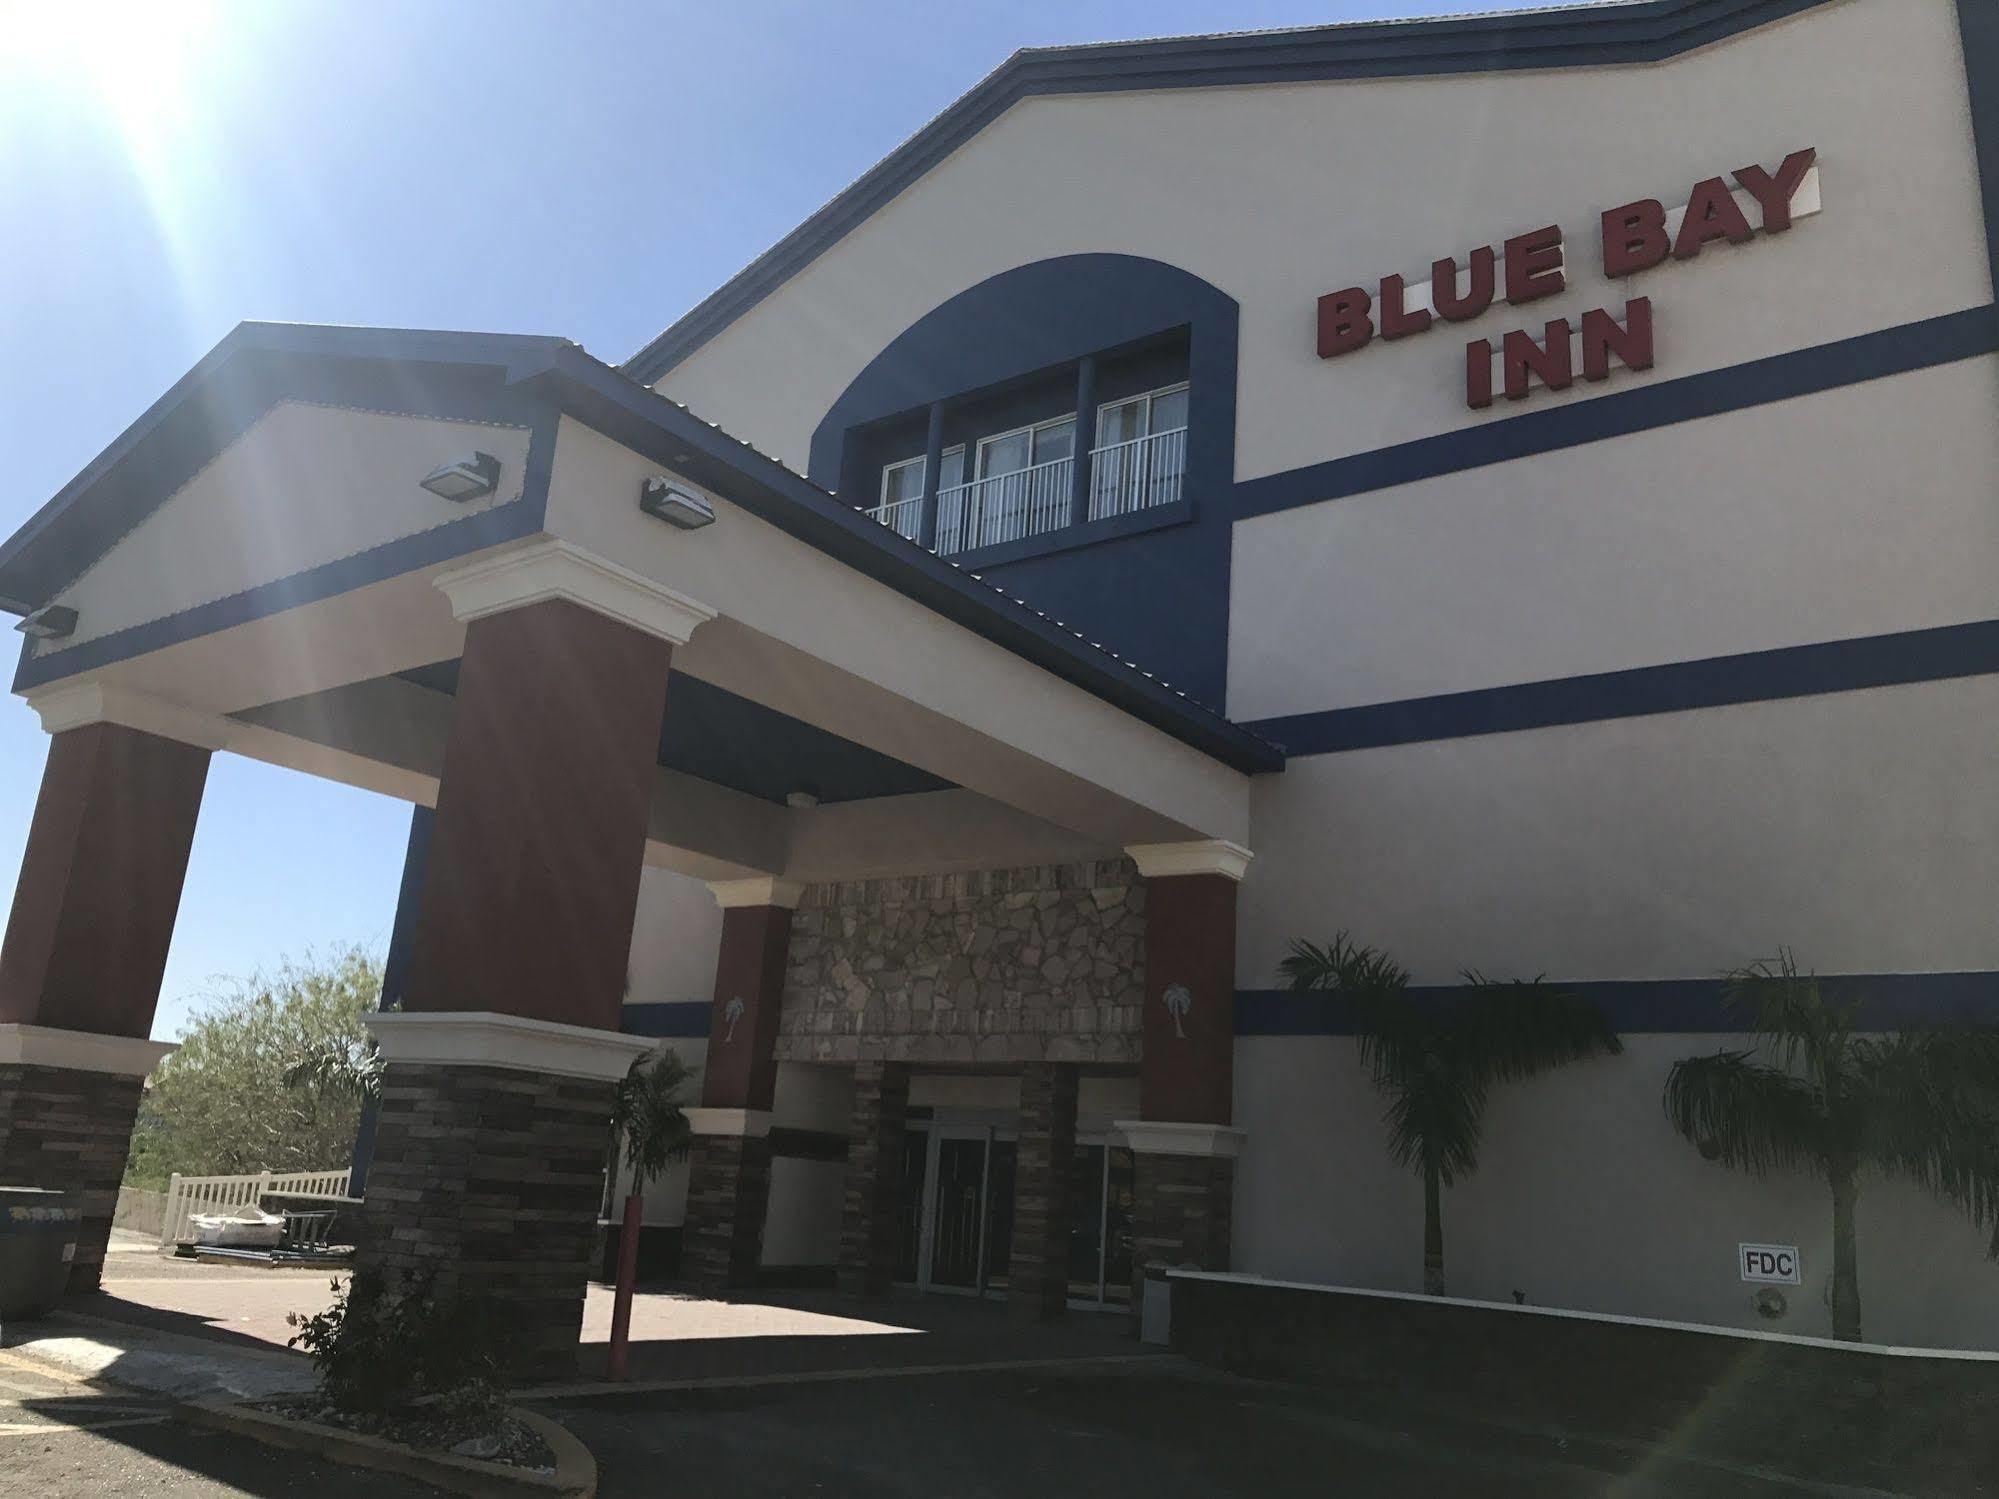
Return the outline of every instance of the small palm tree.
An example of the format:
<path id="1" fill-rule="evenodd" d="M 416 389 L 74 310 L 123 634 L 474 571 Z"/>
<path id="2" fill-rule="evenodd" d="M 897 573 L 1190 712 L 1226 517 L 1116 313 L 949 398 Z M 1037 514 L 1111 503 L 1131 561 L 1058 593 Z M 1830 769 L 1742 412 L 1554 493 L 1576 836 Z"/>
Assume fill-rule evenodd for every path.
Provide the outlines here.
<path id="1" fill-rule="evenodd" d="M 1453 1003 L 1427 1003 L 1407 995 L 1409 974 L 1384 953 L 1354 943 L 1342 932 L 1324 947 L 1297 940 L 1280 968 L 1293 990 L 1326 990 L 1351 1003 L 1358 1024 L 1361 1061 L 1390 1099 L 1385 1115 L 1393 1160 L 1419 1173 L 1424 1183 L 1424 1292 L 1445 1296 L 1440 1191 L 1476 1171 L 1484 1105 L 1493 1085 L 1527 1077 L 1591 1055 L 1619 1053 L 1622 1044 L 1597 1005 L 1539 980 L 1494 982 L 1473 971 L 1463 975 L 1475 992 Z"/>
<path id="2" fill-rule="evenodd" d="M 1675 1062 L 1664 1088 L 1664 1106 L 1670 1122 L 1712 1160 L 1761 1175 L 1771 1170 L 1813 1170 L 1829 1185 L 1833 1214 L 1831 1307 L 1834 1337 L 1857 1341 L 1862 1337 L 1855 1216 L 1861 1168 L 1907 1177 L 1994 1231 L 1990 1253 L 1999 1258 L 1999 1030 L 1988 1028 L 1922 1028 L 1885 1035 L 1854 1035 L 1857 1006 L 1828 1004 L 1814 975 L 1800 972 L 1789 950 L 1728 975 L 1725 1002 L 1749 1021 L 1758 1045 Z"/>
<path id="3" fill-rule="evenodd" d="M 692 1133 L 679 1096 L 694 1073 L 670 1050 L 637 1060 L 619 1083 L 614 1097 L 612 1121 L 619 1149 L 630 1177 L 630 1194 L 636 1198 L 674 1162 L 688 1155 Z"/>
<path id="4" fill-rule="evenodd" d="M 621 1380 L 625 1373 L 644 1188 L 665 1173 L 669 1165 L 689 1154 L 692 1132 L 678 1095 L 694 1073 L 671 1050 L 635 1060 L 614 1094 L 612 1119 L 614 1168 L 621 1153 L 630 1178 L 623 1212 L 608 1366 L 610 1377 Z"/>

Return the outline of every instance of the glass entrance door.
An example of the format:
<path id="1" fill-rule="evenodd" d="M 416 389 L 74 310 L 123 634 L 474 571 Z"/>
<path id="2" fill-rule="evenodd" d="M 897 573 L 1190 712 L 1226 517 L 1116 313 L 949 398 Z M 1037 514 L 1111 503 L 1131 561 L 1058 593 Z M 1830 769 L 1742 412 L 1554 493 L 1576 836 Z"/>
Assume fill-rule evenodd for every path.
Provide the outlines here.
<path id="1" fill-rule="evenodd" d="M 1004 1292 L 1010 1255 L 1017 1141 L 989 1126 L 935 1125 L 909 1137 L 904 1184 L 904 1275 L 923 1289 L 975 1295 Z"/>
<path id="2" fill-rule="evenodd" d="M 1002 1295 L 1008 1286 L 1018 1145 L 1012 1133 L 990 1125 L 932 1123 L 909 1131 L 903 1161 L 898 1280 L 931 1290 L 967 1295 Z M 1079 1140 L 1074 1150 L 1070 1185 L 1069 1302 L 1076 1307 L 1120 1307 L 1130 1301 L 1133 1164 L 1130 1149 L 1098 1139 Z"/>

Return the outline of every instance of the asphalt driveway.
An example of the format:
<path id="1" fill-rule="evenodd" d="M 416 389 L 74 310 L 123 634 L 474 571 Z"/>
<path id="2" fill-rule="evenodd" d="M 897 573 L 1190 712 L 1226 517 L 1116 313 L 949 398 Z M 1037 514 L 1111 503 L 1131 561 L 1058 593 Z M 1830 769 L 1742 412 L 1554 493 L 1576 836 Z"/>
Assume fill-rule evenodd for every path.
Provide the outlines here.
<path id="1" fill-rule="evenodd" d="M 1618 1499 L 1766 1499 L 1787 1494 L 1873 1499 L 1887 1491 L 1859 1486 L 1817 1484 L 1640 1450 L 1461 1422 L 1390 1402 L 1362 1411 L 1347 1397 L 1213 1374 L 1169 1357 L 1151 1360 L 1072 1360 L 1056 1367 L 956 1374 L 900 1375 L 637 1395 L 544 1406 L 597 1454 L 605 1499 L 676 1492 L 754 1499 L 1055 1499 L 1213 1499 L 1217 1496 L 1436 1499 L 1562 1499 L 1614 1495 Z"/>

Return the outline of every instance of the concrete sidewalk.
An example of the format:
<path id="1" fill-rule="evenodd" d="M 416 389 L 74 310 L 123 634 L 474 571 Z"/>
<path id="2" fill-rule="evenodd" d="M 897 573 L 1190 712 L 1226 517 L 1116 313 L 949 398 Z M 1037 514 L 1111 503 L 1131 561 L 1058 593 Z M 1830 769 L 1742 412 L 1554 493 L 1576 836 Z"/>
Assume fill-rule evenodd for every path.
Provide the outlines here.
<path id="1" fill-rule="evenodd" d="M 651 1290 L 635 1297 L 627 1388 L 723 1383 L 755 1384 L 787 1379 L 1043 1366 L 1073 1360 L 1112 1362 L 1160 1356 L 1137 1345 L 1124 1316 L 1076 1313 L 1057 1323 L 1014 1325 L 1001 1302 L 905 1293 L 866 1304 L 819 1291 L 714 1298 Z M 310 1386 L 310 1369 L 302 1356 L 286 1350 L 289 1313 L 315 1314 L 330 1304 L 338 1276 L 325 1270 L 277 1269 L 122 1253 L 108 1259 L 102 1294 L 73 1300 L 46 1322 L 12 1328 L 7 1342 L 23 1354 L 75 1373 L 184 1398 L 222 1394 L 255 1395 Z M 575 1378 L 560 1387 L 602 1382 L 614 1300 L 609 1289 L 592 1284 L 587 1296 Z"/>

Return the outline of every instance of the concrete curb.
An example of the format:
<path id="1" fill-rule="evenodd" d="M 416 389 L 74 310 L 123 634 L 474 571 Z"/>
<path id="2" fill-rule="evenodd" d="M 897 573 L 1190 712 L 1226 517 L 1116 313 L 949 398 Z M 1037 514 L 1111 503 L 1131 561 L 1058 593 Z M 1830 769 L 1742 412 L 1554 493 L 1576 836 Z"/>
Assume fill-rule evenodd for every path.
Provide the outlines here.
<path id="1" fill-rule="evenodd" d="M 595 1459 L 577 1438 L 549 1418 L 517 1407 L 508 1407 L 511 1414 L 545 1440 L 556 1460 L 554 1474 L 532 1473 L 504 1464 L 448 1454 L 424 1452 L 369 1435 L 255 1410 L 230 1399 L 179 1403 L 175 1414 L 192 1424 L 245 1436 L 272 1446 L 307 1452 L 340 1464 L 395 1473 L 447 1491 L 487 1499 L 595 1499 L 598 1477 Z"/>

